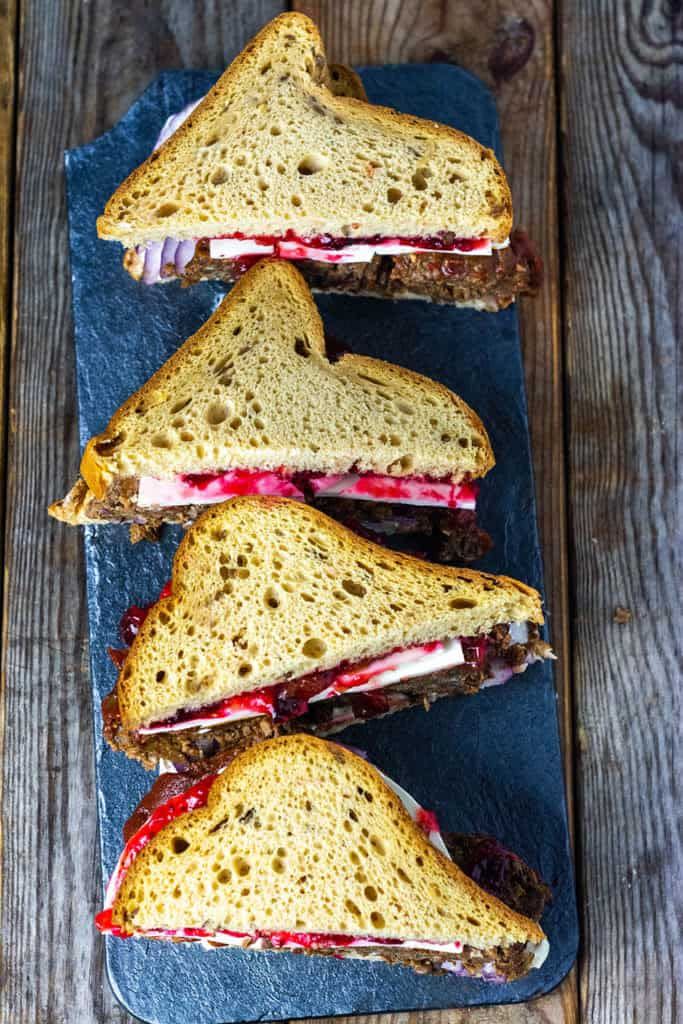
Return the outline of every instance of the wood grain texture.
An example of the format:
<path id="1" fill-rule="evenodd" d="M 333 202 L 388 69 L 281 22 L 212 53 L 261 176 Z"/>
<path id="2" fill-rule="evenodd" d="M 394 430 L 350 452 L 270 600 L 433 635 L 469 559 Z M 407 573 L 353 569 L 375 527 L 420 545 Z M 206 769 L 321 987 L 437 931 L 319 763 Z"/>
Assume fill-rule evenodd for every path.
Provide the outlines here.
<path id="1" fill-rule="evenodd" d="M 84 593 L 80 533 L 50 522 L 45 513 L 46 503 L 67 488 L 79 459 L 77 431 L 66 212 L 62 158 L 64 147 L 82 144 L 112 125 L 162 67 L 222 67 L 282 5 L 269 0 L 192 4 L 177 0 L 150 4 L 54 1 L 22 3 L 19 30 L 21 57 L 18 104 L 14 329 L 9 401 L 12 412 L 7 472 L 6 575 L 2 661 L 5 718 L 1 927 L 4 940 L 0 1018 L 3 1024 L 81 1024 L 131 1020 L 115 1004 L 104 975 L 102 943 L 91 920 L 102 896 L 98 856 Z M 11 52 L 13 43 L 2 36 L 0 47 Z"/>
<path id="2" fill-rule="evenodd" d="M 12 233 L 14 161 L 15 151 L 15 77 L 16 73 L 15 60 L 16 28 L 17 14 L 15 0 L 0 4 L 0 481 L 4 481 L 4 467 L 7 409 L 6 380 L 11 338 Z M 4 530 L 4 487 L 0 486 L 0 550 L 2 549 Z M 0 736 L 1 732 L 1 702 L 0 698 Z"/>
<path id="3" fill-rule="evenodd" d="M 570 406 L 570 472 L 576 607 L 574 658 L 579 754 L 579 797 L 584 933 L 581 979 L 582 1015 L 593 1024 L 624 1021 L 668 1023 L 680 1020 L 682 870 L 680 829 L 681 613 L 680 402 L 680 339 L 683 316 L 681 268 L 681 107 L 683 100 L 683 22 L 680 4 L 641 4 L 631 0 L 566 4 L 562 26 L 566 52 L 562 68 L 563 126 L 571 131 L 564 149 L 566 216 L 567 389 Z M 614 622 L 616 605 L 632 611 L 630 622 Z"/>
<path id="4" fill-rule="evenodd" d="M 102 946 L 90 923 L 101 893 L 96 838 L 84 594 L 78 533 L 47 522 L 43 510 L 48 500 L 66 489 L 78 461 L 65 209 L 61 160 L 63 148 L 87 141 L 114 123 L 161 68 L 182 66 L 221 67 L 282 4 L 267 2 L 175 1 L 78 4 L 37 1 L 22 4 L 16 269 L 11 401 L 15 414 L 9 441 L 7 563 L 10 585 L 5 604 L 3 638 L 6 729 L 2 927 L 11 940 L 5 948 L 0 1022 L 129 1021 L 113 1002 L 103 973 Z M 306 6 L 321 24 L 332 57 L 358 63 L 439 58 L 456 60 L 494 84 L 503 123 L 507 165 L 516 199 L 517 218 L 541 245 L 549 273 L 542 297 L 521 307 L 548 591 L 556 648 L 566 653 L 566 582 L 560 358 L 558 335 L 552 5 L 536 0 L 492 5 L 475 0 L 468 4 L 330 1 Z M 399 1015 L 403 1024 L 449 1020 L 449 1024 L 551 1024 L 576 1020 L 573 986 L 567 982 L 558 993 L 527 1006 L 431 1014 Z M 564 711 L 568 709 L 566 678 L 560 677 Z"/>
<path id="5" fill-rule="evenodd" d="M 573 749 L 571 696 L 563 395 L 563 358 L 560 319 L 557 169 L 553 5 L 545 0 L 528 0 L 522 3 L 469 0 L 468 4 L 414 0 L 346 0 L 342 2 L 306 1 L 293 4 L 319 23 L 330 59 L 355 64 L 412 61 L 450 60 L 474 72 L 493 89 L 500 116 L 505 168 L 511 182 L 516 223 L 526 228 L 539 247 L 545 261 L 545 281 L 540 296 L 519 303 L 539 520 L 545 568 L 546 596 L 553 642 L 560 658 L 556 671 L 570 824 L 573 820 Z M 413 1024 L 422 1019 L 483 1024 L 490 1022 L 573 1022 L 577 1020 L 577 979 L 575 970 L 553 994 L 523 1006 L 443 1014 L 411 1015 L 405 1019 Z"/>

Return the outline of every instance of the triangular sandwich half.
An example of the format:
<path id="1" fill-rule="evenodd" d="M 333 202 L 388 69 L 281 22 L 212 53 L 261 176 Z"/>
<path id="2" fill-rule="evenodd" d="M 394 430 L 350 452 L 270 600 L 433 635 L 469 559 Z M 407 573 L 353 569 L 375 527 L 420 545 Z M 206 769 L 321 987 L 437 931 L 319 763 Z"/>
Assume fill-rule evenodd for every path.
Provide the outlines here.
<path id="1" fill-rule="evenodd" d="M 510 578 L 435 565 L 374 545 L 305 504 L 283 498 L 249 497 L 235 499 L 206 511 L 188 531 L 175 554 L 172 581 L 146 615 L 121 666 L 115 690 L 103 703 L 105 734 L 111 745 L 150 766 L 165 757 L 176 763 L 198 761 L 283 732 L 304 731 L 325 735 L 364 720 L 450 695 L 471 693 L 526 669 L 529 663 L 550 655 L 550 646 L 540 640 L 541 602 L 538 592 Z"/>
<path id="2" fill-rule="evenodd" d="M 118 936 L 188 941 L 257 950 L 279 950 L 389 961 L 429 973 L 450 971 L 458 975 L 512 981 L 544 962 L 549 944 L 541 927 L 481 888 L 452 862 L 438 830 L 427 832 L 419 823 L 421 810 L 399 787 L 394 788 L 369 764 L 343 747 L 309 737 L 297 736 L 272 740 L 240 755 L 218 775 L 209 776 L 153 812 L 128 843 L 109 884 L 104 910 L 96 920 L 101 931 Z"/>
<path id="3" fill-rule="evenodd" d="M 81 465 L 82 480 L 49 512 L 69 523 L 129 522 L 155 528 L 162 522 L 191 522 L 205 505 L 246 493 L 271 493 L 306 499 L 367 534 L 442 561 L 461 561 L 477 557 L 489 544 L 474 520 L 478 481 L 495 463 L 488 438 L 480 419 L 458 396 L 428 378 L 382 361 L 356 355 L 328 356 L 320 313 L 300 273 L 287 261 L 265 260 L 250 270 L 203 326 L 114 414 L 105 431 L 88 442 Z"/>
<path id="4" fill-rule="evenodd" d="M 511 237 L 512 207 L 507 180 L 492 151 L 452 128 L 360 100 L 357 81 L 346 71 L 330 74 L 319 33 L 308 17 L 292 12 L 276 18 L 255 37 L 183 122 L 115 192 L 98 221 L 98 235 L 126 246 L 126 269 L 149 284 L 179 276 L 186 284 L 208 278 L 232 280 L 262 254 L 296 260 L 315 288 L 399 297 L 416 297 L 498 310 L 538 284 L 540 263 L 523 236 Z"/>

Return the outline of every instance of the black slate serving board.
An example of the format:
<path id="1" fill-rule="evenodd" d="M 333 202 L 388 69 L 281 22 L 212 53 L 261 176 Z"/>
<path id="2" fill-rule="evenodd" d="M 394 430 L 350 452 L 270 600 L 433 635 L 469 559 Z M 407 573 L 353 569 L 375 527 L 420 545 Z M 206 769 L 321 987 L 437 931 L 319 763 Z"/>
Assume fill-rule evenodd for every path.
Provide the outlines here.
<path id="1" fill-rule="evenodd" d="M 552 669 L 547 663 L 504 685 L 471 698 L 439 702 L 429 714 L 417 709 L 344 732 L 339 738 L 368 750 L 371 759 L 436 814 L 445 829 L 489 831 L 535 866 L 552 886 L 554 901 L 542 921 L 551 942 L 546 965 L 518 983 L 506 985 L 428 976 L 380 964 L 202 949 L 144 941 L 106 939 L 108 976 L 117 998 L 138 1018 L 168 1024 L 203 1024 L 464 1006 L 525 1000 L 556 987 L 574 961 L 578 938 Z M 110 133 L 66 155 L 81 444 L 104 428 L 111 414 L 207 317 L 221 297 L 220 285 L 144 287 L 122 271 L 120 246 L 97 240 L 94 221 L 120 180 L 147 156 L 166 117 L 207 91 L 216 74 L 178 71 L 160 75 Z M 497 544 L 481 567 L 516 576 L 540 589 L 542 577 L 517 318 L 514 308 L 495 315 L 423 304 L 330 296 L 319 300 L 326 327 L 357 351 L 394 361 L 442 381 L 471 403 L 487 425 L 498 462 L 481 489 L 480 517 Z M 153 601 L 167 577 L 180 532 L 168 529 L 161 544 L 129 545 L 126 527 L 87 528 L 85 537 L 102 870 L 107 879 L 121 849 L 121 827 L 153 777 L 123 755 L 112 752 L 102 740 L 100 702 L 116 679 L 106 648 L 119 645 L 118 622 L 127 605 Z M 410 65 L 363 69 L 362 75 L 370 100 L 452 124 L 498 150 L 497 116 L 491 96 L 480 82 L 460 69 L 444 65 Z"/>

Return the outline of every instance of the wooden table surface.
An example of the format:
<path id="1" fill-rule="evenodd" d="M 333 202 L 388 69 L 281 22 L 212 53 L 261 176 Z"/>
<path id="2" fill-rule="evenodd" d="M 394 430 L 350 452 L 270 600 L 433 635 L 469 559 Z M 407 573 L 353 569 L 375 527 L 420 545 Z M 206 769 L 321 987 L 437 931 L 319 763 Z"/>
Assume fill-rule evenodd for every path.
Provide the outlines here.
<path id="1" fill-rule="evenodd" d="M 499 108 L 517 219 L 541 246 L 547 275 L 541 296 L 520 306 L 549 611 L 559 662 L 557 679 L 569 802 L 575 837 L 582 944 L 578 965 L 556 992 L 524 1006 L 398 1015 L 402 1024 L 575 1024 L 667 1024 L 677 1019 L 676 982 L 682 974 L 676 912 L 681 906 L 680 818 L 675 818 L 676 740 L 680 735 L 680 563 L 674 543 L 678 506 L 676 339 L 681 320 L 680 178 L 683 26 L 680 4 L 656 0 L 497 0 L 324 0 L 293 4 L 319 21 L 330 58 L 356 64 L 449 59 L 472 70 L 493 88 Z M 82 1024 L 130 1021 L 115 1003 L 104 976 L 103 945 L 91 922 L 100 897 L 83 568 L 80 533 L 48 520 L 44 508 L 71 484 L 79 459 L 76 412 L 63 153 L 108 129 L 162 68 L 222 68 L 265 21 L 288 5 L 269 0 L 4 0 L 0 5 L 0 453 L 5 486 L 0 491 L 4 550 L 0 759 L 2 764 L 1 1021 L 7 1024 Z"/>

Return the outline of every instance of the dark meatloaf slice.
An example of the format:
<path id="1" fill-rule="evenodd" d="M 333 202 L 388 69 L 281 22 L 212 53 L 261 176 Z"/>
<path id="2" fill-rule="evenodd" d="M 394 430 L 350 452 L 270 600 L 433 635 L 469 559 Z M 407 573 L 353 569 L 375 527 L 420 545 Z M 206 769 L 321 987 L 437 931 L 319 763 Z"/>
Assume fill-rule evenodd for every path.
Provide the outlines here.
<path id="1" fill-rule="evenodd" d="M 533 869 L 515 854 L 505 848 L 492 836 L 481 834 L 443 833 L 442 837 L 454 862 L 481 887 L 495 896 L 513 910 L 538 922 L 552 896 L 550 889 Z M 173 797 L 184 792 L 206 775 L 225 766 L 239 751 L 234 750 L 210 764 L 192 765 L 182 773 L 161 775 L 136 808 L 124 826 L 123 837 L 125 843 L 141 828 L 155 809 Z M 459 958 L 470 973 L 476 974 L 485 963 L 494 964 L 496 979 L 512 981 L 524 975 L 530 967 L 531 955 L 522 942 L 508 947 L 493 947 L 486 950 L 465 946 Z M 380 957 L 388 962 L 405 964 L 420 973 L 447 973 L 442 966 L 444 958 L 433 953 L 388 948 L 363 952 L 361 948 L 353 952 L 362 955 Z M 343 949 L 320 952 L 324 955 L 344 955 Z"/>
<path id="2" fill-rule="evenodd" d="M 147 736 L 131 735 L 122 728 L 115 689 L 103 702 L 104 736 L 111 746 L 142 762 L 146 767 L 153 768 L 161 758 L 177 763 L 198 762 L 213 758 L 226 751 L 241 749 L 268 738 L 292 732 L 306 732 L 324 737 L 371 717 L 378 717 L 417 705 L 427 705 L 443 696 L 475 693 L 485 677 L 482 669 L 458 668 L 404 682 L 382 689 L 381 694 L 360 703 L 351 695 L 344 695 L 313 705 L 307 714 L 280 723 L 265 715 L 215 726 L 205 731 L 200 728 L 190 728 L 177 732 L 160 733 Z M 349 706 L 354 715 L 341 723 L 332 721 L 333 710 Z M 390 695 L 393 703 L 386 704 Z"/>
<path id="3" fill-rule="evenodd" d="M 431 253 L 390 256 L 376 256 L 368 263 L 334 264 L 305 260 L 294 263 L 314 291 L 330 291 L 393 298 L 409 297 L 494 311 L 507 307 L 521 294 L 536 294 L 542 280 L 542 262 L 525 232 L 519 230 L 512 233 L 509 247 L 495 251 L 489 256 L 478 256 Z M 208 240 L 201 240 L 183 275 L 183 283 L 190 284 L 207 279 L 233 281 L 249 268 L 251 261 L 215 259 L 210 257 Z"/>
<path id="4" fill-rule="evenodd" d="M 327 736 L 365 720 L 419 705 L 426 707 L 441 697 L 475 694 L 488 676 L 484 669 L 467 663 L 426 676 L 405 680 L 377 691 L 358 694 L 348 693 L 311 705 L 306 713 L 295 718 L 277 721 L 266 715 L 229 722 L 206 729 L 199 727 L 142 736 L 124 730 L 120 716 L 116 688 L 104 700 L 102 706 L 104 735 L 109 745 L 153 768 L 161 758 L 180 764 L 203 761 L 275 736 L 291 732 L 306 732 L 321 736 Z M 542 656 L 549 648 L 540 638 L 538 626 L 529 623 L 529 640 L 524 644 L 511 644 L 508 625 L 497 625 L 490 634 L 488 657 L 503 659 L 514 671 L 521 671 L 530 652 L 537 652 Z M 332 716 L 345 710 L 348 714 L 341 719 Z"/>
<path id="5" fill-rule="evenodd" d="M 372 502 L 341 498 L 312 498 L 311 504 L 356 532 L 388 547 L 444 564 L 459 564 L 481 558 L 493 545 L 490 536 L 478 527 L 475 512 L 471 510 L 422 507 L 384 502 Z M 156 539 L 163 523 L 173 523 L 188 526 L 206 509 L 206 505 L 189 505 L 158 509 L 137 507 L 138 480 L 134 476 L 120 480 L 115 480 L 102 502 L 94 497 L 83 480 L 79 480 L 66 499 L 74 509 L 81 508 L 90 519 L 96 521 L 132 524 L 132 541 L 144 539 Z"/>
<path id="6" fill-rule="evenodd" d="M 362 536 L 396 550 L 442 564 L 456 564 L 478 560 L 489 551 L 493 543 L 489 535 L 478 526 L 475 510 L 416 506 L 387 502 L 361 501 L 350 498 L 313 498 L 312 505 Z"/>

